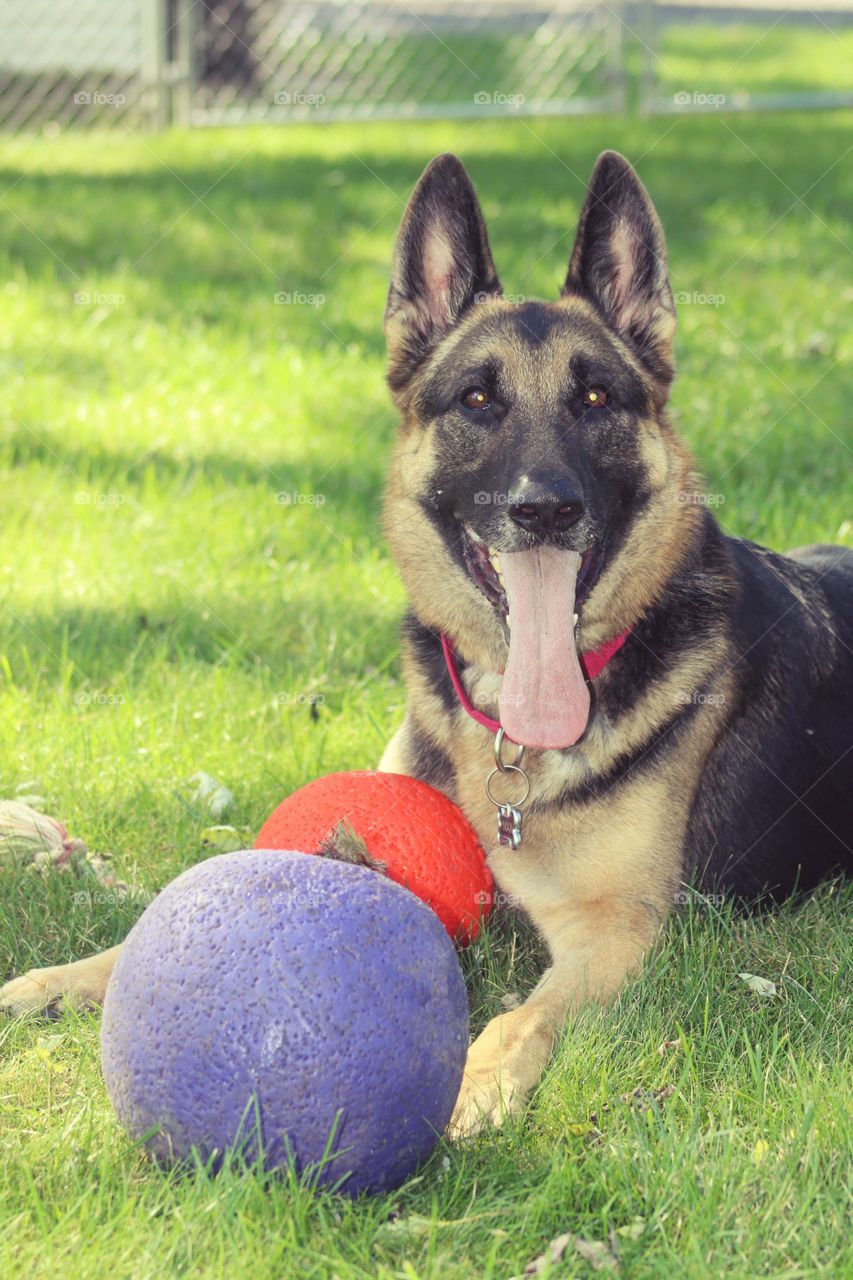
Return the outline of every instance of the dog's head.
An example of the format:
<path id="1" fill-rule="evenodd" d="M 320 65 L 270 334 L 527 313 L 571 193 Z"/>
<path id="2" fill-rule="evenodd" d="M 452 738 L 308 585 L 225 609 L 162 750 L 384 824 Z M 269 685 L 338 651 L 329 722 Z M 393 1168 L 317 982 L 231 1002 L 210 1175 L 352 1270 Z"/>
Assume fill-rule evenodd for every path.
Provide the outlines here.
<path id="1" fill-rule="evenodd" d="M 575 648 L 592 649 L 634 622 L 659 591 L 690 519 L 688 457 L 673 436 L 663 412 L 673 374 L 672 350 L 675 316 L 662 229 L 648 195 L 628 162 L 609 151 L 595 165 L 561 296 L 555 303 L 504 301 L 475 192 L 460 161 L 446 154 L 429 165 L 411 198 L 398 235 L 386 315 L 390 386 L 402 413 L 402 427 L 388 489 L 385 527 L 415 612 L 426 625 L 447 633 L 468 660 L 504 673 L 500 698 L 501 722 L 511 738 L 534 747 L 562 747 L 577 742 L 586 728 L 590 700 Z"/>

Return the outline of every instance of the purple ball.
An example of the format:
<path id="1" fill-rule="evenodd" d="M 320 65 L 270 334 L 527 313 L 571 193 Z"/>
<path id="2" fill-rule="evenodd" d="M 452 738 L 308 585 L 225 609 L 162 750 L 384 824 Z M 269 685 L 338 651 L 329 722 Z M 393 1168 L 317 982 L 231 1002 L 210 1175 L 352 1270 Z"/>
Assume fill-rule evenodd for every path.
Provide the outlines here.
<path id="1" fill-rule="evenodd" d="M 103 1073 L 117 1115 L 133 1137 L 145 1139 L 148 1149 L 162 1160 L 184 1159 L 193 1148 L 216 1165 L 224 1149 L 236 1145 L 253 1160 L 259 1132 L 268 1168 L 292 1161 L 299 1172 L 319 1162 L 328 1150 L 335 1153 L 317 1179 L 330 1185 L 348 1175 L 342 1189 L 351 1194 L 395 1188 L 429 1155 L 448 1121 L 459 1090 L 469 1038 L 466 990 L 454 948 L 441 922 L 421 900 L 373 870 L 303 853 L 255 850 L 216 856 L 184 872 L 150 904 L 127 938 L 107 990 L 102 1023 Z"/>

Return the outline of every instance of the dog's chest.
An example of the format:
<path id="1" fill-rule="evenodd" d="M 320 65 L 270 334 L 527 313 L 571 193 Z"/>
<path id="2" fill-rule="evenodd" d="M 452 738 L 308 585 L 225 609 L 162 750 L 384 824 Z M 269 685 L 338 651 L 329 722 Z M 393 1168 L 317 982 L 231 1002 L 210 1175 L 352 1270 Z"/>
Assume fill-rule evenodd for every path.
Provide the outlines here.
<path id="1" fill-rule="evenodd" d="M 552 880 L 555 852 L 572 848 L 579 851 L 587 846 L 602 818 L 592 806 L 576 804 L 571 797 L 571 788 L 589 775 L 588 765 L 564 752 L 525 753 L 519 769 L 496 770 L 493 738 L 478 726 L 460 726 L 455 763 L 458 803 L 476 830 L 503 893 L 520 893 L 529 887 L 531 875 L 546 874 Z M 501 816 L 499 803 L 517 807 L 520 819 L 520 840 L 516 849 L 499 840 Z M 512 761 L 515 753 L 511 743 L 503 751 L 504 760 Z"/>

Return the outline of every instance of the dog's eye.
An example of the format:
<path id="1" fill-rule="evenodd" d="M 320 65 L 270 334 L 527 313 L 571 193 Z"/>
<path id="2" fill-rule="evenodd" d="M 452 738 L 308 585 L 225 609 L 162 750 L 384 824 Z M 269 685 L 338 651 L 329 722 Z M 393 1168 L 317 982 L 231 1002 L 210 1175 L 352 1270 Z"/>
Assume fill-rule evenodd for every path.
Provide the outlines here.
<path id="1" fill-rule="evenodd" d="M 607 403 L 607 393 L 602 387 L 592 387 L 585 390 L 583 398 L 583 403 L 586 408 L 597 408 L 604 407 Z"/>
<path id="2" fill-rule="evenodd" d="M 479 387 L 471 387 L 464 392 L 460 398 L 463 406 L 469 410 L 482 411 L 489 409 L 492 402 L 487 392 Z"/>

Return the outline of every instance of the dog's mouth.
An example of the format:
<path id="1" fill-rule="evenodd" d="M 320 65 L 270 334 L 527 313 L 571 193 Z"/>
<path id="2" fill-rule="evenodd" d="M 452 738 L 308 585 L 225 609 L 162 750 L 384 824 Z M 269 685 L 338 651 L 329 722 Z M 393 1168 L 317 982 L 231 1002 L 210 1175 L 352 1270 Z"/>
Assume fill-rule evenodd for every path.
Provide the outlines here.
<path id="1" fill-rule="evenodd" d="M 580 739 L 588 724 L 590 700 L 588 687 L 576 651 L 575 628 L 584 604 L 604 566 L 604 553 L 598 546 L 582 553 L 543 543 L 515 552 L 501 552 L 491 547 L 464 521 L 461 526 L 463 560 L 472 580 L 499 615 L 506 635 L 509 652 L 499 695 L 500 723 L 512 741 L 539 749 L 570 747 Z"/>
<path id="2" fill-rule="evenodd" d="M 506 625 L 509 613 L 509 607 L 501 565 L 501 555 L 507 555 L 492 548 L 465 522 L 461 522 L 463 559 L 468 572 L 475 584 L 498 613 Z M 605 556 L 603 546 L 594 546 L 581 553 L 580 567 L 577 576 L 573 615 L 573 622 L 577 624 L 587 599 L 600 576 L 604 566 Z M 508 626 L 504 626 L 508 637 Z"/>

